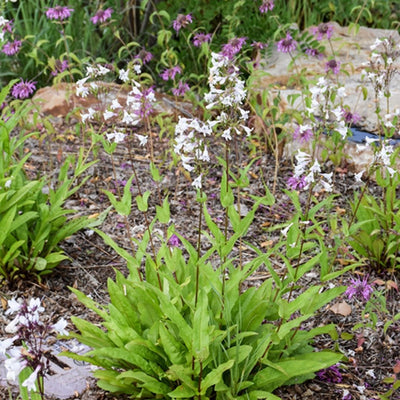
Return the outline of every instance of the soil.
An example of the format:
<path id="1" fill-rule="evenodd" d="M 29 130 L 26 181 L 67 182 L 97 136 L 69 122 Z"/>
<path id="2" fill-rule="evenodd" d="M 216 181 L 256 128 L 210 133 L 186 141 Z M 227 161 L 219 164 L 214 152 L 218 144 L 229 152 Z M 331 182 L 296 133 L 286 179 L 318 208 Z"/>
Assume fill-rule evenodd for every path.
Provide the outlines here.
<path id="1" fill-rule="evenodd" d="M 350 357 L 340 368 L 342 381 L 332 382 L 316 378 L 305 383 L 281 388 L 274 393 L 284 399 L 376 399 L 391 387 L 382 381 L 399 371 L 393 368 L 400 362 L 400 322 L 393 323 L 385 333 L 382 328 L 386 320 L 397 313 L 400 297 L 399 291 L 395 287 L 387 293 L 387 315 L 381 314 L 375 328 L 361 328 L 353 332 L 353 327 L 362 320 L 363 302 L 354 298 L 349 300 L 343 294 L 335 303 L 346 301 L 351 307 L 351 313 L 345 316 L 334 312 L 327 307 L 319 311 L 308 323 L 310 327 L 330 323 L 336 323 L 340 338 L 335 341 L 325 335 L 316 339 L 315 347 L 319 349 L 336 349 Z M 68 287 L 76 288 L 92 296 L 95 301 L 106 305 L 108 298 L 107 279 L 113 279 L 116 270 L 127 273 L 125 263 L 103 241 L 97 234 L 83 230 L 65 240 L 60 246 L 70 258 L 57 267 L 52 275 L 46 277 L 40 282 L 30 279 L 0 286 L 0 296 L 4 301 L 14 297 L 41 297 L 47 316 L 53 320 L 77 316 L 96 323 L 97 317 L 80 304 Z M 98 153 L 99 162 L 89 170 L 90 178 L 80 190 L 67 202 L 66 207 L 77 210 L 79 214 L 94 215 L 103 211 L 110 205 L 102 190 L 116 190 L 118 185 L 132 174 L 129 164 L 133 163 L 143 191 L 150 189 L 157 195 L 151 197 L 151 210 L 159 194 L 162 198 L 169 193 L 172 218 L 176 231 L 181 233 L 190 241 L 195 242 L 197 233 L 196 229 L 197 213 L 196 193 L 184 175 L 166 162 L 158 164 L 164 177 L 159 187 L 149 178 L 149 158 L 147 150 L 139 146 L 133 135 L 130 139 L 132 148 L 129 156 L 127 144 L 119 145 L 111 164 L 109 156 L 102 151 Z M 38 171 L 54 176 L 67 154 L 77 154 L 84 140 L 76 136 L 73 125 L 62 123 L 57 129 L 57 137 L 48 138 L 43 142 L 31 138 L 27 143 L 32 155 L 26 167 L 27 173 L 35 177 Z M 261 207 L 257 212 L 256 222 L 251 227 L 246 238 L 254 245 L 262 248 L 271 245 L 276 237 L 266 229 L 273 224 L 285 222 L 291 213 L 288 198 L 282 189 L 286 188 L 286 181 L 292 170 L 291 162 L 282 157 L 279 161 L 279 171 L 276 189 L 276 205 L 269 207 Z M 242 201 L 243 210 L 252 206 L 251 194 L 260 196 L 265 192 L 264 184 L 272 190 L 274 179 L 275 161 L 270 151 L 264 149 L 261 143 L 232 154 L 232 162 L 246 167 L 255 156 L 259 157 L 251 167 L 249 177 L 250 181 Z M 348 208 L 347 199 L 351 199 L 357 187 L 354 183 L 353 174 L 344 164 L 336 173 L 337 210 Z M 205 187 L 211 216 L 217 222 L 222 220 L 223 211 L 218 204 L 220 168 L 211 166 Z M 123 247 L 130 250 L 129 234 L 123 220 L 114 212 L 110 212 L 101 229 Z M 370 282 L 380 279 L 385 282 L 390 280 L 399 287 L 399 274 L 393 271 L 374 271 L 366 265 L 354 272 L 360 276 L 369 275 Z M 92 379 L 83 393 L 72 397 L 89 400 L 123 399 L 127 397 L 108 394 L 96 386 Z M 129 218 L 130 234 L 139 239 L 145 233 L 145 217 L 134 206 Z M 156 158 L 163 161 L 165 152 L 169 147 L 168 139 L 153 132 Z M 346 273 L 328 284 L 335 285 L 348 284 L 354 273 Z M 266 271 L 257 271 L 248 284 L 257 286 L 267 275 Z M 310 273 L 302 281 L 301 285 L 319 284 L 318 274 Z M 211 151 L 214 161 L 221 148 L 216 142 Z M 1 388 L 0 398 L 8 398 L 8 388 Z M 0 328 L 0 335 L 6 337 L 3 322 Z M 346 333 L 355 335 L 346 341 Z M 391 399 L 400 399 L 398 392 Z M 133 184 L 134 196 L 137 188 Z M 348 393 L 353 397 L 342 397 Z M 3 314 L 2 321 L 8 322 Z M 67 328 L 74 329 L 71 323 Z"/>

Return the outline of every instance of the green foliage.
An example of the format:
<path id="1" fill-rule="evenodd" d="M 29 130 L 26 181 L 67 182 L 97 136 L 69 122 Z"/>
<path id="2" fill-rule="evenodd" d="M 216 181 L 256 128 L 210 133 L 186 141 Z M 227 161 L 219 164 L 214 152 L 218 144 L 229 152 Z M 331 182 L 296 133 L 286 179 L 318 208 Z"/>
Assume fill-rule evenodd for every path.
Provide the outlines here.
<path id="1" fill-rule="evenodd" d="M 254 257 L 240 266 L 232 255 L 233 248 L 245 235 L 253 220 L 260 202 L 271 204 L 274 198 L 270 195 L 258 200 L 250 212 L 242 219 L 231 202 L 227 200 L 226 207 L 233 233 L 228 239 L 209 215 L 205 203 L 203 209 L 211 247 L 200 257 L 197 251 L 186 239 L 180 236 L 184 249 L 170 247 L 165 243 L 161 245 L 154 259 L 146 250 L 150 232 L 146 232 L 135 255 L 130 255 L 102 231 L 97 231 L 127 262 L 130 273 L 127 278 L 117 271 L 115 281 L 108 279 L 110 305 L 103 307 L 75 289 L 71 289 L 82 303 L 102 318 L 101 326 L 73 317 L 73 322 L 80 332 L 70 334 L 93 349 L 83 355 L 67 353 L 71 357 L 101 367 L 94 373 L 100 387 L 113 393 L 123 393 L 142 398 L 217 398 L 221 399 L 244 398 L 277 398 L 271 392 L 281 385 L 301 382 L 312 377 L 315 372 L 338 362 L 342 356 L 328 351 L 315 352 L 311 344 L 314 337 L 321 334 L 335 334 L 335 327 L 331 325 L 305 330 L 301 329 L 303 323 L 319 309 L 345 290 L 341 286 L 321 292 L 321 286 L 314 286 L 303 291 L 289 301 L 286 296 L 290 286 L 316 263 L 316 258 L 300 269 L 295 279 L 290 275 L 283 281 L 275 274 L 258 287 L 242 288 L 244 281 L 262 265 L 273 271 L 270 259 L 273 249 L 266 253 L 257 251 Z M 142 280 L 138 270 L 144 266 L 146 280 Z M 222 260 L 218 265 L 212 265 L 211 260 Z"/>
<path id="2" fill-rule="evenodd" d="M 24 172 L 24 165 L 30 157 L 29 153 L 20 159 L 25 141 L 29 137 L 22 134 L 18 137 L 13 133 L 18 122 L 30 110 L 24 104 L 18 108 L 14 114 L 10 114 L 7 120 L 0 121 L 0 152 L 3 156 L 0 160 L 0 219 L 1 223 L 0 238 L 0 276 L 9 281 L 25 278 L 31 275 L 38 278 L 49 273 L 63 260 L 67 258 L 63 251 L 58 248 L 58 244 L 64 239 L 81 229 L 98 225 L 106 214 L 97 219 L 85 217 L 67 218 L 72 215 L 77 211 L 65 209 L 63 205 L 85 182 L 87 178 L 82 179 L 80 183 L 74 186 L 77 180 L 93 163 L 85 163 L 82 150 L 77 160 L 73 157 L 68 157 L 61 169 L 55 184 L 44 178 L 31 181 Z M 0 94 L 0 102 L 3 101 L 9 89 L 16 81 L 12 81 Z M 71 165 L 74 169 L 74 173 L 69 177 Z"/>
<path id="3" fill-rule="evenodd" d="M 392 178 L 387 172 L 385 178 L 378 169 L 376 174 L 377 182 L 383 189 L 383 198 L 377 201 L 373 196 L 368 194 L 360 195 L 355 195 L 355 199 L 352 203 L 352 208 L 355 215 L 355 223 L 350 230 L 350 244 L 360 257 L 365 258 L 370 265 L 378 270 L 385 270 L 399 268 L 400 262 L 400 201 L 396 195 L 396 189 L 400 182 L 399 174 L 395 174 Z"/>

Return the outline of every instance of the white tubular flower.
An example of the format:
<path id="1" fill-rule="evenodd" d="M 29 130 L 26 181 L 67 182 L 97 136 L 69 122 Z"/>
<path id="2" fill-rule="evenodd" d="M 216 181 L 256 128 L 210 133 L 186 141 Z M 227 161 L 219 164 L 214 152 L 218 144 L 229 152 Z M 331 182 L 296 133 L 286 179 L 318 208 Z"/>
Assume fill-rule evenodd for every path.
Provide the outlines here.
<path id="1" fill-rule="evenodd" d="M 7 380 L 12 381 L 16 381 L 21 371 L 25 368 L 27 364 L 25 360 L 22 359 L 20 350 L 16 348 L 11 348 L 8 352 L 9 358 L 4 361 L 4 365 L 7 371 Z"/>
<path id="2" fill-rule="evenodd" d="M 33 371 L 31 375 L 23 382 L 22 381 L 22 386 L 27 388 L 28 391 L 36 391 L 37 389 L 36 385 L 37 381 L 38 374 L 41 368 L 40 364 L 39 366 L 36 367 L 35 371 Z"/>
<path id="3" fill-rule="evenodd" d="M 17 312 L 21 309 L 21 305 L 18 301 L 13 298 L 12 299 L 8 301 L 7 306 L 8 304 L 8 308 L 5 313 L 6 315 L 11 314 L 15 314 L 13 313 Z"/>
<path id="4" fill-rule="evenodd" d="M 283 236 L 286 237 L 287 237 L 288 232 L 290 228 L 293 224 L 293 222 L 291 223 L 286 227 L 280 231 Z"/>
<path id="5" fill-rule="evenodd" d="M 117 99 L 113 99 L 112 103 L 110 107 L 113 110 L 115 110 L 119 108 L 122 108 L 121 104 L 119 103 Z"/>
<path id="6" fill-rule="evenodd" d="M 129 81 L 129 72 L 124 70 L 125 69 L 120 69 L 119 74 L 119 79 L 125 83 L 128 81 Z"/>
<path id="7" fill-rule="evenodd" d="M 67 335 L 69 334 L 67 330 L 65 329 L 67 325 L 67 321 L 63 318 L 61 318 L 56 324 L 52 325 L 52 327 L 55 331 L 61 335 Z"/>
<path id="8" fill-rule="evenodd" d="M 108 110 L 106 110 L 103 114 L 104 119 L 107 120 L 113 117 L 114 116 L 118 115 L 113 112 Z"/>
<path id="9" fill-rule="evenodd" d="M 362 177 L 365 171 L 363 170 L 359 172 L 360 173 L 355 174 L 354 179 L 355 177 L 355 182 L 358 183 L 362 182 Z"/>
<path id="10" fill-rule="evenodd" d="M 137 134 L 134 135 L 139 139 L 139 142 L 140 146 L 144 147 L 147 143 L 148 139 L 148 137 L 143 135 Z"/>
<path id="11" fill-rule="evenodd" d="M 17 335 L 11 338 L 8 338 L 4 340 L 0 341 L 0 354 L 4 356 L 6 354 L 6 350 L 10 348 L 14 343 L 14 342 L 18 337 Z"/>
<path id="12" fill-rule="evenodd" d="M 201 174 L 192 182 L 192 186 L 193 186 L 197 189 L 201 189 L 202 185 L 202 174 Z"/>

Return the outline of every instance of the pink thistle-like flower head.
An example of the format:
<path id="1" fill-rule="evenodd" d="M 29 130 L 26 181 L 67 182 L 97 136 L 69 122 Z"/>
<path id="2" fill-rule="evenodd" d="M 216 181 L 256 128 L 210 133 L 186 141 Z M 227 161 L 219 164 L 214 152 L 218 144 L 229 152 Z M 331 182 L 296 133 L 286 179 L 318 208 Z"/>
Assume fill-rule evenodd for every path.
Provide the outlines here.
<path id="1" fill-rule="evenodd" d="M 333 34 L 333 26 L 327 23 L 321 23 L 316 27 L 312 28 L 312 32 L 316 37 L 318 41 L 319 41 L 323 40 L 324 36 L 328 37 L 326 38 L 330 40 Z"/>
<path id="2" fill-rule="evenodd" d="M 178 33 L 181 28 L 185 28 L 189 23 L 192 23 L 192 18 L 191 14 L 183 15 L 185 14 L 178 14 L 177 18 L 173 21 L 173 26 L 174 30 Z"/>
<path id="3" fill-rule="evenodd" d="M 195 47 L 199 47 L 204 43 L 209 43 L 211 40 L 212 34 L 198 33 L 196 35 L 195 33 L 193 40 L 193 44 Z"/>
<path id="4" fill-rule="evenodd" d="M 343 117 L 346 123 L 351 125 L 355 125 L 361 120 L 361 116 L 357 113 L 353 113 L 347 109 L 342 109 Z"/>
<path id="5" fill-rule="evenodd" d="M 304 189 L 307 185 L 307 183 L 304 176 L 299 177 L 295 176 L 292 176 L 287 180 L 287 184 L 290 189 L 293 190 L 300 190 Z"/>
<path id="6" fill-rule="evenodd" d="M 2 26 L 2 32 L 7 32 L 12 33 L 13 25 L 13 20 L 9 20 L 11 21 L 6 21 Z"/>
<path id="7" fill-rule="evenodd" d="M 144 48 L 139 51 L 139 53 L 133 58 L 141 60 L 143 65 L 148 64 L 146 63 L 150 62 L 153 57 L 152 53 L 149 52 Z"/>
<path id="8" fill-rule="evenodd" d="M 330 59 L 325 65 L 325 72 L 333 71 L 331 72 L 336 75 L 340 72 L 340 62 L 335 60 L 336 59 Z"/>
<path id="9" fill-rule="evenodd" d="M 316 49 L 312 48 L 307 48 L 304 53 L 311 57 L 314 57 L 318 59 L 322 59 L 324 56 L 325 55 Z"/>
<path id="10" fill-rule="evenodd" d="M 185 93 L 190 90 L 190 88 L 188 84 L 181 81 L 179 81 L 178 86 L 178 88 L 173 88 L 172 91 L 173 95 L 178 97 L 179 96 L 184 96 Z"/>
<path id="11" fill-rule="evenodd" d="M 68 60 L 62 60 L 64 61 L 58 60 L 56 60 L 55 63 L 55 68 L 51 73 L 52 76 L 56 76 L 60 73 L 64 71 L 69 67 Z"/>
<path id="12" fill-rule="evenodd" d="M 301 143 L 306 143 L 310 141 L 310 140 L 313 136 L 313 132 L 310 126 L 297 126 L 293 134 L 293 137 Z"/>
<path id="13" fill-rule="evenodd" d="M 169 79 L 174 80 L 176 75 L 181 73 L 182 71 L 181 69 L 178 65 L 171 68 L 167 69 L 165 69 L 160 75 L 160 76 L 164 81 L 168 81 Z"/>
<path id="14" fill-rule="evenodd" d="M 35 87 L 36 82 L 28 81 L 23 81 L 21 78 L 21 82 L 15 84 L 12 89 L 11 93 L 13 97 L 21 99 L 23 99 L 28 98 L 36 89 L 36 85 Z"/>
<path id="15" fill-rule="evenodd" d="M 227 44 L 223 45 L 221 54 L 231 60 L 233 59 L 236 54 L 240 51 L 242 47 L 245 43 L 247 38 L 245 37 L 241 37 L 237 38 L 234 38 L 230 40 Z"/>
<path id="16" fill-rule="evenodd" d="M 74 9 L 63 6 L 56 6 L 52 8 L 50 8 L 46 11 L 46 15 L 48 19 L 60 20 L 61 21 L 70 17 L 72 11 L 73 13 Z"/>
<path id="17" fill-rule="evenodd" d="M 287 33 L 286 37 L 285 38 L 280 40 L 277 44 L 277 50 L 280 52 L 285 53 L 289 53 L 294 51 L 297 47 L 297 43 L 292 37 L 290 33 Z"/>
<path id="18" fill-rule="evenodd" d="M 105 10 L 99 9 L 94 16 L 90 18 L 93 24 L 103 23 L 107 21 L 111 17 L 113 10 L 112 8 L 108 8 Z"/>
<path id="19" fill-rule="evenodd" d="M 359 278 L 355 279 L 351 278 L 351 283 L 348 287 L 345 293 L 348 297 L 350 299 L 354 296 L 358 297 L 362 297 L 365 301 L 368 301 L 373 291 L 374 290 L 372 286 L 368 284 L 368 276 L 365 276 L 362 280 Z"/>
<path id="20" fill-rule="evenodd" d="M 181 243 L 181 242 L 177 235 L 174 234 L 169 238 L 168 243 L 171 247 L 178 247 Z"/>
<path id="21" fill-rule="evenodd" d="M 262 13 L 268 13 L 266 12 L 271 11 L 274 9 L 275 3 L 274 5 L 274 0 L 263 0 L 261 6 L 259 7 L 259 11 Z"/>
<path id="22" fill-rule="evenodd" d="M 14 54 L 18 53 L 21 47 L 22 43 L 20 40 L 15 40 L 12 42 L 8 42 L 5 44 L 4 45 L 1 51 L 5 54 L 9 56 L 16 55 Z"/>

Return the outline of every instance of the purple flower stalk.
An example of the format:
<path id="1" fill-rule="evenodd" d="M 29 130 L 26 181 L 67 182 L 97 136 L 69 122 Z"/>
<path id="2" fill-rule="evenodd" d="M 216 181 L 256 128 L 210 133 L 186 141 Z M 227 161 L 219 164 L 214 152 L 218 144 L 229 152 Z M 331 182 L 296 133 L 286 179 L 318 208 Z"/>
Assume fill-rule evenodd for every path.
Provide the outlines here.
<path id="1" fill-rule="evenodd" d="M 5 54 L 9 56 L 15 55 L 19 51 L 22 44 L 23 43 L 19 40 L 15 40 L 12 42 L 8 42 L 5 44 L 4 45 L 1 51 Z"/>
<path id="2" fill-rule="evenodd" d="M 327 62 L 325 66 L 325 72 L 333 71 L 331 72 L 336 75 L 340 72 L 340 62 L 335 60 L 336 59 L 332 59 Z"/>
<path id="3" fill-rule="evenodd" d="M 307 183 L 304 176 L 299 177 L 295 176 L 292 176 L 287 180 L 287 184 L 290 189 L 293 190 L 300 190 L 304 189 L 307 185 Z"/>
<path id="4" fill-rule="evenodd" d="M 108 8 L 105 10 L 101 10 L 103 9 L 98 10 L 94 16 L 90 18 L 91 22 L 94 24 L 103 23 L 107 21 L 111 17 L 113 10 L 112 8 Z"/>
<path id="5" fill-rule="evenodd" d="M 167 69 L 165 69 L 160 75 L 160 76 L 164 81 L 168 81 L 169 79 L 174 80 L 176 75 L 181 73 L 182 71 L 181 69 L 178 65 L 171 68 Z"/>
<path id="6" fill-rule="evenodd" d="M 212 34 L 198 33 L 196 35 L 195 33 L 193 40 L 193 44 L 195 47 L 199 47 L 204 43 L 209 43 L 211 40 Z"/>
<path id="7" fill-rule="evenodd" d="M 368 284 L 368 276 L 365 276 L 362 281 L 360 278 L 355 279 L 351 278 L 351 283 L 348 287 L 345 293 L 348 297 L 350 299 L 354 296 L 362 298 L 367 302 L 370 298 L 373 291 L 374 290 L 372 286 Z"/>
<path id="8" fill-rule="evenodd" d="M 21 78 L 21 82 L 15 84 L 12 89 L 11 92 L 12 96 L 18 99 L 23 99 L 27 98 L 34 92 L 36 88 L 35 83 L 36 85 L 36 82 L 28 81 L 23 81 Z"/>
<path id="9" fill-rule="evenodd" d="M 61 20 L 59 21 L 69 18 L 74 9 L 62 6 L 56 6 L 52 8 L 50 8 L 46 11 L 46 15 L 48 19 Z"/>
<path id="10" fill-rule="evenodd" d="M 274 0 L 263 0 L 261 6 L 259 7 L 259 11 L 262 13 L 268 13 L 266 12 L 271 11 L 274 9 L 275 3 L 274 5 Z"/>
<path id="11" fill-rule="evenodd" d="M 173 88 L 172 91 L 173 95 L 178 97 L 179 96 L 184 96 L 185 93 L 190 90 L 190 88 L 188 84 L 181 81 L 179 81 L 178 86 L 178 88 Z"/>
<path id="12" fill-rule="evenodd" d="M 316 37 L 318 41 L 319 41 L 323 40 L 324 36 L 328 37 L 326 38 L 330 40 L 333 34 L 333 26 L 327 23 L 321 23 L 316 27 L 312 28 L 312 32 Z"/>
<path id="13" fill-rule="evenodd" d="M 155 111 L 153 104 L 156 100 L 155 97 L 154 90 L 151 86 L 150 88 L 141 90 L 136 89 L 132 91 L 132 95 L 129 96 L 127 101 L 128 105 L 132 103 L 133 104 L 134 112 L 141 120 L 144 120 L 151 115 Z"/>
<path id="14" fill-rule="evenodd" d="M 234 38 L 230 40 L 227 44 L 223 45 L 222 49 L 221 54 L 226 57 L 230 60 L 232 60 L 236 54 L 240 51 L 242 47 L 245 43 L 247 38 L 245 37 L 241 37 L 237 38 Z"/>
<path id="15" fill-rule="evenodd" d="M 316 376 L 322 381 L 324 381 L 330 383 L 341 383 L 343 379 L 342 375 L 339 370 L 339 364 L 336 364 L 325 369 L 321 370 L 316 373 Z"/>
<path id="16" fill-rule="evenodd" d="M 289 32 L 288 34 L 287 32 L 286 38 L 280 40 L 277 44 L 277 50 L 280 52 L 285 53 L 289 53 L 294 51 L 297 47 L 297 43 L 292 37 Z"/>
<path id="17" fill-rule="evenodd" d="M 316 49 L 312 48 L 307 48 L 304 53 L 311 57 L 316 57 L 314 58 L 322 59 L 324 56 L 324 54 L 320 52 Z"/>
<path id="18" fill-rule="evenodd" d="M 173 26 L 174 30 L 178 33 L 181 28 L 185 28 L 189 23 L 192 23 L 192 18 L 191 14 L 183 15 L 185 14 L 178 14 L 177 18 L 173 21 Z"/>

